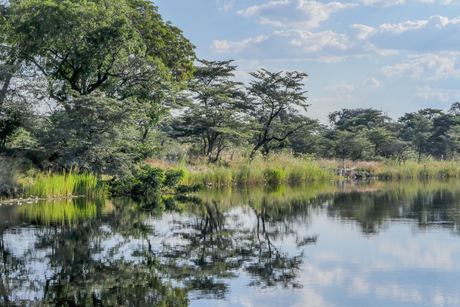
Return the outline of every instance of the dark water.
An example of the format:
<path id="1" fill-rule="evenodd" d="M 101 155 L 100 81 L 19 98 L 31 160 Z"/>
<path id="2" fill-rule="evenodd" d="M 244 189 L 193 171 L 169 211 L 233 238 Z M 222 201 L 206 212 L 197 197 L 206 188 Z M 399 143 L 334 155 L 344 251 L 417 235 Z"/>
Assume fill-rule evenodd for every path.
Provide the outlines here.
<path id="1" fill-rule="evenodd" d="M 79 199 L 0 206 L 0 306 L 321 306 L 460 306 L 460 181 L 414 181 L 414 182 L 326 183 L 292 186 L 210 189 L 194 197 L 153 197 L 139 200 L 123 199 Z"/>

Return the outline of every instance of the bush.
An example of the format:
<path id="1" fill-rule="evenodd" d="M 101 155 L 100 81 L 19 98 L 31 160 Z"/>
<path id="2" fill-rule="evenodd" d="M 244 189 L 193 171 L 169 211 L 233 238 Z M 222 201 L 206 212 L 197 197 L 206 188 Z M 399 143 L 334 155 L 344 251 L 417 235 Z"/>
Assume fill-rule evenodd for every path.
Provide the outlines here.
<path id="1" fill-rule="evenodd" d="M 109 187 L 109 191 L 112 196 L 119 196 L 126 195 L 137 196 L 146 195 L 152 193 L 157 193 L 162 190 L 175 189 L 180 181 L 181 181 L 184 174 L 183 170 L 168 170 L 166 171 L 160 168 L 154 168 L 149 165 L 142 165 L 135 175 L 118 178 L 115 177 L 108 183 Z"/>

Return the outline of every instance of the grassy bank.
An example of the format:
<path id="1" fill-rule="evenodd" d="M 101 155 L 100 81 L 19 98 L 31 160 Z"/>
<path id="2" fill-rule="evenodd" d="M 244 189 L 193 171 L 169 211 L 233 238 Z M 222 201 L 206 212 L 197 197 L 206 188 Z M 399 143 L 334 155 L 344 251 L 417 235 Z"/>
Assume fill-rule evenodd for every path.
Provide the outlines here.
<path id="1" fill-rule="evenodd" d="M 344 178 L 335 175 L 335 170 L 344 167 L 343 161 L 292 157 L 294 156 L 286 154 L 279 154 L 265 158 L 259 157 L 250 163 L 246 160 L 228 161 L 224 163 L 208 164 L 204 162 L 191 161 L 187 164 L 178 162 L 169 164 L 164 161 L 156 160 L 149 161 L 152 165 L 165 168 L 182 168 L 185 174 L 181 183 L 186 185 L 198 183 L 209 185 L 251 184 L 264 183 L 318 181 Z M 368 161 L 345 161 L 345 168 L 371 172 L 377 179 L 413 179 L 436 178 L 460 178 L 460 163 L 455 161 L 437 161 L 428 159 L 422 162 L 410 161 L 401 164 L 391 160 L 366 162 Z"/>
<path id="2" fill-rule="evenodd" d="M 154 167 L 159 167 L 163 169 L 171 169 L 182 170 L 184 175 L 180 183 L 185 185 L 202 184 L 206 186 L 258 184 L 286 182 L 302 182 L 339 180 L 344 178 L 335 175 L 335 170 L 345 166 L 342 161 L 294 157 L 288 154 L 278 154 L 267 157 L 258 157 L 251 162 L 246 159 L 210 164 L 200 160 L 190 161 L 181 160 L 170 162 L 163 160 L 148 160 L 147 163 Z M 96 175 L 76 172 L 58 173 L 31 171 L 23 171 L 14 166 L 14 162 L 4 165 L 10 169 L 8 181 L 0 181 L 1 182 L 16 182 L 12 186 L 21 187 L 22 191 L 16 195 L 25 198 L 32 197 L 45 198 L 62 197 L 72 195 L 84 195 L 89 196 L 102 195 L 106 193 L 105 187 Z M 411 160 L 400 164 L 394 161 L 369 162 L 363 161 L 355 162 L 346 160 L 345 167 L 373 173 L 376 178 L 383 179 L 413 179 L 436 178 L 460 178 L 460 163 L 455 161 L 437 161 L 428 159 L 420 163 Z"/>
<path id="3" fill-rule="evenodd" d="M 185 174 L 181 184 L 189 184 L 200 183 L 206 185 L 215 184 L 219 185 L 240 184 L 244 184 L 290 182 L 312 181 L 319 180 L 326 180 L 334 178 L 334 170 L 321 161 L 316 160 L 295 158 L 282 155 L 267 157 L 266 159 L 258 158 L 251 162 L 247 161 L 239 161 L 222 164 L 203 164 L 190 167 L 183 167 Z"/>
<path id="4" fill-rule="evenodd" d="M 45 172 L 40 171 L 36 168 L 32 167 L 30 161 L 24 158 L 18 158 L 4 157 L 0 156 L 0 199 L 6 200 L 14 198 L 20 198 L 27 199 L 32 196 L 35 198 L 55 198 L 72 196 L 89 196 L 102 195 L 106 193 L 106 189 L 104 184 L 96 175 L 89 173 L 80 173 L 72 170 L 58 173 L 49 171 Z"/>
<path id="5" fill-rule="evenodd" d="M 460 178 L 460 163 L 455 161 L 443 161 L 427 160 L 420 163 L 413 161 L 408 161 L 400 164 L 394 161 L 376 162 L 359 162 L 354 164 L 354 167 L 358 170 L 362 170 L 369 171 L 376 175 L 380 179 L 412 179 L 435 178 Z"/>

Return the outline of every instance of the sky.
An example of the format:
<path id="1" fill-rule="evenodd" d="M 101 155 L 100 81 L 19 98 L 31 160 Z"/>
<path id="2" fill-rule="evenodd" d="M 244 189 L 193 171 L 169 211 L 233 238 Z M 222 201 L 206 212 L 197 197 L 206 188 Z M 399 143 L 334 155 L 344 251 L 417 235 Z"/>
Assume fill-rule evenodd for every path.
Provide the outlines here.
<path id="1" fill-rule="evenodd" d="M 352 1 L 260 0 L 157 0 L 153 3 L 158 6 L 163 18 L 183 30 L 184 34 L 195 46 L 198 59 L 215 60 L 234 60 L 238 68 L 236 80 L 248 83 L 251 77 L 248 73 L 262 68 L 272 71 L 301 71 L 309 75 L 304 84 L 310 106 L 306 115 L 326 123 L 328 113 L 345 108 L 373 108 L 381 110 L 396 119 L 404 114 L 426 108 L 449 109 L 452 103 L 460 100 L 460 0 L 356 0 Z"/>

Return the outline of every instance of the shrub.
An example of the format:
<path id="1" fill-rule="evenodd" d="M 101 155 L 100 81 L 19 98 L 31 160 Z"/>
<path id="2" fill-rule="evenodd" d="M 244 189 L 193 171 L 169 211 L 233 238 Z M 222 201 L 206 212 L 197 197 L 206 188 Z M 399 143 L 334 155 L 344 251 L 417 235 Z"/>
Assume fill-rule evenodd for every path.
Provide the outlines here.
<path id="1" fill-rule="evenodd" d="M 121 178 L 114 178 L 108 183 L 109 187 L 109 191 L 112 196 L 119 196 L 126 195 L 137 196 L 146 195 L 152 193 L 157 193 L 162 190 L 175 189 L 184 176 L 184 172 L 181 170 L 168 170 L 166 171 L 157 167 L 154 168 L 149 165 L 142 165 L 135 175 L 128 176 Z"/>

